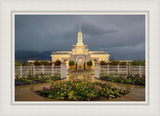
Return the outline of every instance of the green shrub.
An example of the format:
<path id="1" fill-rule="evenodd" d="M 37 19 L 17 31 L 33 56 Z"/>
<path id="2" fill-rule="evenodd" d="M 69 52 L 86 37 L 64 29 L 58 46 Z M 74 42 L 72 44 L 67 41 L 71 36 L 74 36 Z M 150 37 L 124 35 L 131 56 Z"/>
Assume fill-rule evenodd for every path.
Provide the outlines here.
<path id="1" fill-rule="evenodd" d="M 140 77 L 132 76 L 131 78 L 131 76 L 127 78 L 125 77 L 114 77 L 104 76 L 100 78 L 100 79 L 113 82 L 127 84 L 132 84 L 141 85 L 145 85 L 145 77 Z"/>
<path id="2" fill-rule="evenodd" d="M 140 65 L 145 66 L 145 60 L 141 61 L 143 60 L 140 59 L 132 61 L 132 63 L 130 64 L 138 66 Z"/>
<path id="3" fill-rule="evenodd" d="M 59 66 L 63 63 L 59 60 L 57 60 L 54 62 L 55 66 Z"/>
<path id="4" fill-rule="evenodd" d="M 71 60 L 69 62 L 69 66 L 74 66 L 75 64 L 75 62 Z"/>
<path id="5" fill-rule="evenodd" d="M 104 61 L 100 61 L 100 65 L 105 65 L 108 64 Z"/>
<path id="6" fill-rule="evenodd" d="M 35 84 L 40 83 L 52 82 L 53 81 L 60 80 L 61 78 L 58 74 L 57 76 L 45 77 L 37 78 L 39 77 L 33 78 L 34 77 L 26 78 L 19 78 L 15 79 L 15 84 L 16 86 L 23 85 Z"/>
<path id="7" fill-rule="evenodd" d="M 118 65 L 119 63 L 119 61 L 112 61 L 108 64 L 113 65 Z"/>
<path id="8" fill-rule="evenodd" d="M 93 64 L 93 62 L 91 60 L 87 62 L 88 67 L 89 66 L 92 66 Z"/>

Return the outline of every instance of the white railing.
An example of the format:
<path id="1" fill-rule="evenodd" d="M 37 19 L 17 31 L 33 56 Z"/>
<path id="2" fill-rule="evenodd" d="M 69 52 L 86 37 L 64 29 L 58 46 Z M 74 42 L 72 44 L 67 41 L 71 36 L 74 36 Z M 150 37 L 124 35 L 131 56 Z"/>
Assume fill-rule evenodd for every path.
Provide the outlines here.
<path id="1" fill-rule="evenodd" d="M 145 66 L 133 66 L 132 64 L 131 69 L 130 73 L 128 67 L 130 66 L 124 65 L 103 65 L 105 66 L 100 66 L 100 76 L 127 76 L 129 73 L 133 75 L 137 75 L 137 74 L 141 76 L 144 75 L 145 75 Z"/>
<path id="2" fill-rule="evenodd" d="M 15 66 L 15 78 L 27 78 L 32 76 L 35 77 L 44 77 L 57 75 L 61 75 L 61 66 Z"/>

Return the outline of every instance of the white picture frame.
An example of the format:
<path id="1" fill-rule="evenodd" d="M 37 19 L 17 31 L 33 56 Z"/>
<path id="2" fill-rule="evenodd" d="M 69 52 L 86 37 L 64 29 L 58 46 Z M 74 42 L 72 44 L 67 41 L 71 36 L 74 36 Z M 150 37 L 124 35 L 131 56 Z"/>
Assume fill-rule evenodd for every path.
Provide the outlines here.
<path id="1" fill-rule="evenodd" d="M 0 22 L 1 27 L 0 30 L 0 47 L 1 45 L 0 51 L 1 55 L 0 60 L 1 63 L 0 68 L 0 87 L 0 115 L 31 115 L 107 115 L 107 114 L 115 116 L 118 115 L 130 115 L 128 116 L 135 115 L 153 115 L 157 116 L 160 115 L 159 106 L 160 108 L 160 89 L 159 85 L 160 79 L 158 78 L 160 73 L 158 70 L 160 62 L 159 63 L 160 53 L 156 50 L 160 48 L 159 43 L 160 43 L 159 34 L 159 30 L 158 26 L 159 22 L 159 1 L 154 2 L 150 1 L 140 1 L 138 2 L 134 0 L 130 1 L 103 1 L 101 2 L 97 1 L 93 2 L 89 1 L 76 1 L 78 2 L 70 1 L 60 1 L 56 0 L 52 1 L 17 1 L 19 0 L 9 1 L 1 0 L 0 3 Z M 147 58 L 148 60 L 147 64 L 148 68 L 147 74 L 149 79 L 148 80 L 148 90 L 147 96 L 148 96 L 146 104 L 139 103 L 133 104 L 128 104 L 124 103 L 118 104 L 111 103 L 107 104 L 99 103 L 87 104 L 81 103 L 77 104 L 73 103 L 67 104 L 64 103 L 58 104 L 43 103 L 41 102 L 37 104 L 29 103 L 30 104 L 23 103 L 25 104 L 17 103 L 19 104 L 14 104 L 12 95 L 14 91 L 13 86 L 12 80 L 13 70 L 13 61 L 14 52 L 12 53 L 13 49 L 11 35 L 13 34 L 11 26 L 12 22 L 12 12 L 25 12 L 27 13 L 34 12 L 37 14 L 42 14 L 43 12 L 56 13 L 66 13 L 77 14 L 77 12 L 82 13 L 88 13 L 95 12 L 99 13 L 108 12 L 116 13 L 121 12 L 119 13 L 125 12 L 129 14 L 135 12 L 136 15 L 139 12 L 147 13 L 148 19 L 148 32 L 146 35 L 149 39 L 148 43 L 147 41 L 148 48 L 146 49 L 148 54 Z"/>

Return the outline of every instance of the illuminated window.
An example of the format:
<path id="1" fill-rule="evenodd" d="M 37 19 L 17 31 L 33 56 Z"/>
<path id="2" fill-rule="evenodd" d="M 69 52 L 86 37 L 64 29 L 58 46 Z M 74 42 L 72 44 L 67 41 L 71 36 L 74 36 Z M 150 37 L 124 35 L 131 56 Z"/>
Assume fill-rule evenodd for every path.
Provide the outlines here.
<path id="1" fill-rule="evenodd" d="M 79 51 L 78 49 L 78 54 L 83 54 L 83 50 L 81 48 Z"/>

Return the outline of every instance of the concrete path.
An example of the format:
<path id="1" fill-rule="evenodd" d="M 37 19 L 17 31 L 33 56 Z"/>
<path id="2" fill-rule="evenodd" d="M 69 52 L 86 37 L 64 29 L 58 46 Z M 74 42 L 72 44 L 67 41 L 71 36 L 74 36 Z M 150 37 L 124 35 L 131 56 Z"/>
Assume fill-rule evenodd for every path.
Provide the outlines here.
<path id="1" fill-rule="evenodd" d="M 121 97 L 118 97 L 114 99 L 110 100 L 103 98 L 100 100 L 98 101 L 145 101 L 145 86 L 135 85 L 127 84 L 113 83 L 100 80 L 95 79 L 93 76 L 94 75 L 86 75 L 86 74 L 82 76 L 81 77 L 79 73 L 78 76 L 75 72 L 74 74 L 69 75 L 66 79 L 58 81 L 53 82 L 56 83 L 63 83 L 65 81 L 72 79 L 79 79 L 81 78 L 93 81 L 94 82 L 110 83 L 111 84 L 116 87 L 121 87 L 128 88 L 130 90 L 129 94 L 125 95 Z M 37 84 L 21 86 L 16 86 L 15 89 L 15 101 L 57 101 L 59 100 L 55 100 L 43 97 L 38 95 L 34 93 L 35 91 L 43 89 L 44 85 L 45 86 L 49 87 L 51 84 L 52 83 L 43 83 L 41 84 Z"/>

